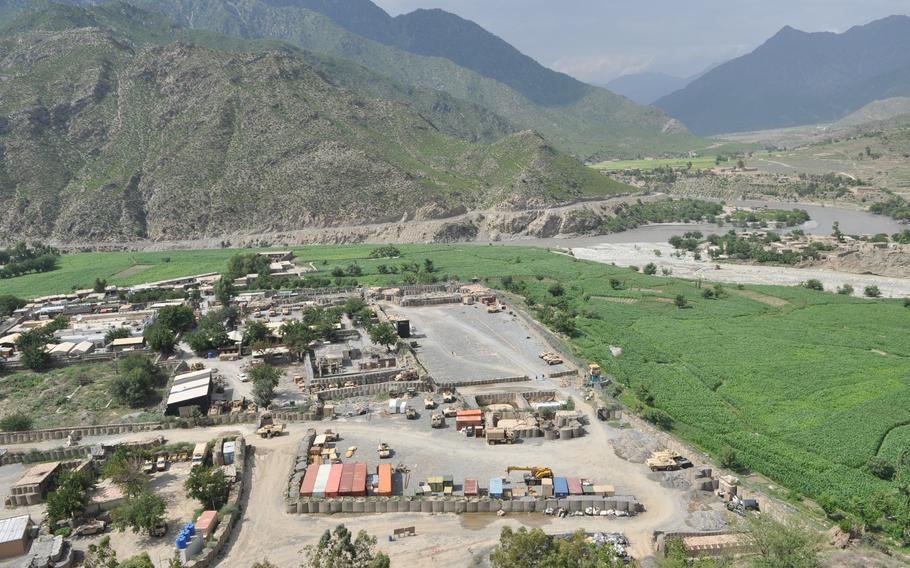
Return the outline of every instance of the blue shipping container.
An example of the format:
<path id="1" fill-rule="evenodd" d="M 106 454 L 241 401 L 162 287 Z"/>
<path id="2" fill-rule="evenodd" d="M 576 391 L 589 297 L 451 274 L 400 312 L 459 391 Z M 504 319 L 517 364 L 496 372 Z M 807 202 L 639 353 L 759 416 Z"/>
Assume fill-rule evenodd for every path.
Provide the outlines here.
<path id="1" fill-rule="evenodd" d="M 503 493 L 503 484 L 502 479 L 498 477 L 490 478 L 489 495 L 495 497 L 501 497 Z"/>
<path id="2" fill-rule="evenodd" d="M 569 495 L 567 479 L 563 477 L 556 477 L 554 480 L 554 495 L 557 497 L 565 497 Z"/>

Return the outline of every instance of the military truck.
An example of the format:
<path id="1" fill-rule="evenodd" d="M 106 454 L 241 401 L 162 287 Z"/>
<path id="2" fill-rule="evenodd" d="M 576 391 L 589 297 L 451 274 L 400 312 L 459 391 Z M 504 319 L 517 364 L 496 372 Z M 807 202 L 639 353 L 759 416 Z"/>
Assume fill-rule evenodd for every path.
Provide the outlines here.
<path id="1" fill-rule="evenodd" d="M 280 436 L 284 430 L 286 425 L 283 423 L 277 423 L 275 422 L 271 413 L 264 413 L 260 418 L 259 426 L 256 433 L 262 438 L 270 438 L 274 436 Z"/>
<path id="2" fill-rule="evenodd" d="M 443 414 L 439 412 L 434 412 L 431 417 L 431 424 L 432 428 L 442 428 L 445 424 L 445 419 Z"/>
<path id="3" fill-rule="evenodd" d="M 693 466 L 691 461 L 672 450 L 660 450 L 652 453 L 651 457 L 646 460 L 646 465 L 653 471 L 675 471 L 681 469 L 689 468 Z"/>
<path id="4" fill-rule="evenodd" d="M 419 416 L 417 412 L 413 407 L 409 406 L 408 405 L 405 415 L 408 420 L 414 420 L 418 418 Z"/>
<path id="5" fill-rule="evenodd" d="M 515 432 L 513 430 L 504 428 L 489 428 L 486 432 L 487 443 L 490 445 L 508 443 L 506 444 L 511 444 L 515 442 L 516 438 Z"/>

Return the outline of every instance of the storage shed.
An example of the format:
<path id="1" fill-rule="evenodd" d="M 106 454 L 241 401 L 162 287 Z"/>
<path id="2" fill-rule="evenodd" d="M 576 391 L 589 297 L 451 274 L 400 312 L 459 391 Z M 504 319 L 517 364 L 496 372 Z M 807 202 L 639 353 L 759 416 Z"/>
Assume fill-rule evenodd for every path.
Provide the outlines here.
<path id="1" fill-rule="evenodd" d="M 8 559 L 27 553 L 29 542 L 29 530 L 32 526 L 32 522 L 28 514 L 0 520 L 0 559 Z"/>
<path id="2" fill-rule="evenodd" d="M 208 375 L 193 380 L 189 380 L 178 384 L 173 384 L 168 397 L 166 407 L 165 414 L 177 416 L 187 413 L 189 408 L 193 406 L 198 406 L 203 413 L 207 412 L 211 402 L 211 397 L 213 384 L 211 378 L 211 371 L 208 371 Z"/>

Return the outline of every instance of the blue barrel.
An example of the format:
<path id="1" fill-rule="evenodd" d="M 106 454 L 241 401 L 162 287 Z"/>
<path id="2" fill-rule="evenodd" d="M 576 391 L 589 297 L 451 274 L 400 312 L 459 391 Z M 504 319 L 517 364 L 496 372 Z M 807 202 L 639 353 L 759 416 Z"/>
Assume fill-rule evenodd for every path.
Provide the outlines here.
<path id="1" fill-rule="evenodd" d="M 181 536 L 176 539 L 176 547 L 178 550 L 182 550 L 187 548 L 187 541 L 185 537 Z"/>

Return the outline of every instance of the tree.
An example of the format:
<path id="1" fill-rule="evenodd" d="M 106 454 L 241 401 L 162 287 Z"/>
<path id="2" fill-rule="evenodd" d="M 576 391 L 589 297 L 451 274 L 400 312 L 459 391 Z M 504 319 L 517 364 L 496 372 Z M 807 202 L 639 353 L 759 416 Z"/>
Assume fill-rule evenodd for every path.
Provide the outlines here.
<path id="1" fill-rule="evenodd" d="M 753 562 L 753 566 L 760 568 L 816 568 L 819 564 L 816 554 L 817 539 L 814 534 L 792 522 L 784 523 L 778 522 L 766 515 L 754 515 L 749 517 L 747 523 L 756 547 L 757 557 Z"/>
<path id="2" fill-rule="evenodd" d="M 47 512 L 50 526 L 54 527 L 59 521 L 70 519 L 83 510 L 88 498 L 88 491 L 93 485 L 91 477 L 85 471 L 67 470 L 59 475 L 56 489 L 48 495 L 46 500 Z"/>
<path id="3" fill-rule="evenodd" d="M 120 568 L 116 556 L 116 552 L 110 547 L 110 536 L 103 536 L 98 545 L 93 544 L 89 545 L 84 561 L 84 568 Z"/>
<path id="4" fill-rule="evenodd" d="M 340 524 L 332 530 L 326 530 L 320 538 L 317 544 L 305 547 L 302 568 L 387 568 L 390 564 L 388 557 L 383 553 L 373 551 L 377 539 L 361 530 L 354 539 L 351 533 L 344 525 Z"/>
<path id="5" fill-rule="evenodd" d="M 185 483 L 185 488 L 189 497 L 197 500 L 205 507 L 214 510 L 220 509 L 226 502 L 228 497 L 230 486 L 229 482 L 220 468 L 197 466 L 192 470 Z"/>
<path id="6" fill-rule="evenodd" d="M 229 275 L 225 274 L 213 285 L 213 291 L 217 300 L 225 307 L 230 306 L 232 299 L 236 294 L 236 290 L 232 279 Z"/>
<path id="7" fill-rule="evenodd" d="M 391 346 L 396 344 L 398 340 L 398 336 L 394 327 L 389 322 L 383 322 L 372 326 L 369 329 L 369 337 L 373 343 L 386 347 L 390 352 Z"/>
<path id="8" fill-rule="evenodd" d="M 549 294 L 554 297 L 559 297 L 564 295 L 565 291 L 561 283 L 557 282 L 549 286 L 548 291 Z"/>
<path id="9" fill-rule="evenodd" d="M 854 291 L 854 287 L 849 284 L 845 284 L 837 288 L 837 294 L 849 296 L 853 295 Z"/>
<path id="10" fill-rule="evenodd" d="M 435 270 L 434 261 L 428 258 L 424 258 L 424 269 L 426 273 L 433 273 Z"/>
<path id="11" fill-rule="evenodd" d="M 879 298 L 882 294 L 878 286 L 874 285 L 869 285 L 864 288 L 864 295 L 869 298 Z"/>
<path id="12" fill-rule="evenodd" d="M 20 354 L 21 360 L 24 365 L 31 370 L 36 371 L 41 371 L 47 369 L 51 362 L 50 355 L 44 350 L 50 338 L 49 333 L 46 329 L 34 329 L 20 334 L 15 343 L 16 347 Z"/>
<path id="13" fill-rule="evenodd" d="M 102 471 L 104 477 L 109 478 L 128 496 L 138 495 L 146 489 L 148 484 L 148 477 L 142 470 L 143 456 L 138 453 L 128 451 L 125 447 L 121 446 L 105 461 Z"/>
<path id="14" fill-rule="evenodd" d="M 654 263 L 649 263 L 643 268 L 643 273 L 647 275 L 655 275 L 657 272 L 658 266 Z"/>
<path id="15" fill-rule="evenodd" d="M 112 511 L 112 522 L 115 527 L 122 532 L 129 528 L 135 533 L 145 532 L 149 533 L 164 520 L 166 505 L 164 500 L 152 492 L 146 489 L 135 495 L 128 496 L 124 502 Z"/>
<path id="16" fill-rule="evenodd" d="M 106 291 L 107 285 L 107 280 L 100 278 L 96 278 L 93 287 L 93 291 L 96 293 L 102 293 Z"/>
<path id="17" fill-rule="evenodd" d="M 128 328 L 122 327 L 120 328 L 115 328 L 110 330 L 105 334 L 104 341 L 105 345 L 110 345 L 114 340 L 119 339 L 130 337 L 132 336 L 132 330 Z"/>
<path id="18" fill-rule="evenodd" d="M 267 342 L 270 334 L 270 329 L 263 323 L 257 320 L 251 320 L 247 322 L 243 335 L 243 344 L 251 346 L 253 343 L 260 342 Z"/>
<path id="19" fill-rule="evenodd" d="M 146 328 L 143 335 L 149 348 L 160 353 L 165 354 L 172 353 L 176 344 L 176 338 L 173 331 L 160 323 L 156 322 Z"/>
<path id="20" fill-rule="evenodd" d="M 615 290 L 619 290 L 622 289 L 622 284 L 620 280 L 616 278 L 610 278 L 609 282 L 611 289 Z"/>
<path id="21" fill-rule="evenodd" d="M 736 451 L 731 448 L 725 448 L 721 453 L 719 462 L 722 467 L 733 470 L 737 470 L 741 468 Z"/>
<path id="22" fill-rule="evenodd" d="M 189 306 L 165 306 L 159 312 L 156 322 L 161 324 L 176 334 L 193 328 L 196 324 L 196 320 L 194 312 Z"/>
<path id="23" fill-rule="evenodd" d="M 143 552 L 142 554 L 129 558 L 118 565 L 118 568 L 156 568 L 147 552 Z"/>
<path id="24" fill-rule="evenodd" d="M 867 468 L 870 473 L 881 479 L 888 481 L 892 480 L 894 478 L 896 471 L 894 464 L 886 458 L 878 456 L 872 456 L 867 463 Z"/>
<path id="25" fill-rule="evenodd" d="M 834 221 L 832 227 L 833 231 L 832 234 L 838 242 L 843 242 L 845 235 L 840 229 L 839 221 Z"/>
<path id="26" fill-rule="evenodd" d="M 575 318 L 572 314 L 564 311 L 559 311 L 553 316 L 551 323 L 552 328 L 557 332 L 572 337 L 577 334 L 577 328 Z"/>
<path id="27" fill-rule="evenodd" d="M 282 337 L 282 341 L 289 350 L 297 354 L 298 358 L 302 358 L 311 343 L 315 338 L 315 334 L 306 323 L 299 321 L 289 321 L 283 323 L 279 331 Z"/>
<path id="28" fill-rule="evenodd" d="M 674 298 L 674 303 L 677 308 L 682 309 L 688 307 L 688 301 L 684 295 L 680 294 Z"/>
<path id="29" fill-rule="evenodd" d="M 253 384 L 253 395 L 257 405 L 260 407 L 265 408 L 269 406 L 274 398 L 275 394 L 275 388 L 279 385 L 280 371 L 269 365 L 265 364 L 255 367 L 250 373 L 250 377 Z"/>
<path id="30" fill-rule="evenodd" d="M 27 303 L 27 301 L 12 295 L 0 295 L 0 318 L 4 318 L 10 316 L 14 311 L 24 307 Z"/>
<path id="31" fill-rule="evenodd" d="M 122 358 L 118 363 L 117 369 L 118 373 L 110 383 L 109 389 L 112 396 L 122 404 L 132 407 L 139 407 L 146 403 L 154 392 L 156 384 L 160 382 L 162 377 L 160 369 L 147 357 L 140 355 L 132 355 Z"/>
<path id="32" fill-rule="evenodd" d="M 33 420 L 27 415 L 21 412 L 15 412 L 0 419 L 0 430 L 8 432 L 18 432 L 31 430 L 33 425 Z"/>
<path id="33" fill-rule="evenodd" d="M 588 541 L 583 531 L 578 531 L 568 538 L 555 538 L 547 535 L 539 528 L 529 529 L 522 527 L 515 531 L 510 527 L 503 527 L 500 536 L 500 543 L 490 554 L 490 563 L 493 568 L 613 568 L 622 566 L 622 562 L 616 558 L 612 548 L 607 546 L 598 546 Z"/>

